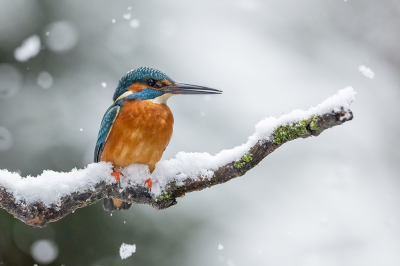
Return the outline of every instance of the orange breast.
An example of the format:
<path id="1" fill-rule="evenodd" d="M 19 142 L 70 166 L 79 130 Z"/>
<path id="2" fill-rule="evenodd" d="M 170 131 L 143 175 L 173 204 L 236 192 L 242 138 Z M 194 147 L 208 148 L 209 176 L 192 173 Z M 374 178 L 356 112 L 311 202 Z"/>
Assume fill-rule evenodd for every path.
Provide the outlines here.
<path id="1" fill-rule="evenodd" d="M 104 147 L 100 161 L 112 162 L 117 167 L 125 167 L 134 163 L 147 164 L 150 169 L 150 173 L 154 171 L 156 162 L 160 160 L 165 149 L 169 142 L 172 135 L 174 118 L 171 111 L 166 104 L 155 104 L 148 100 L 144 101 L 137 100 L 129 101 L 128 100 L 123 103 L 120 113 L 114 123 Z"/>

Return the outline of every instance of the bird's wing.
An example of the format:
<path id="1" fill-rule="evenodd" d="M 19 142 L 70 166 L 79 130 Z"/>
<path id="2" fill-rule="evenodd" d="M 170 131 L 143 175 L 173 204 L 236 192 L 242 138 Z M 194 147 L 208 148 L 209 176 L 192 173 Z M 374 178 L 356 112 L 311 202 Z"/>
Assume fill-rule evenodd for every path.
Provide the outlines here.
<path id="1" fill-rule="evenodd" d="M 102 152 L 107 139 L 112 128 L 114 122 L 118 115 L 120 110 L 120 106 L 118 105 L 112 105 L 106 112 L 101 123 L 100 129 L 99 131 L 95 149 L 94 154 L 94 162 L 99 162 L 101 157 Z"/>

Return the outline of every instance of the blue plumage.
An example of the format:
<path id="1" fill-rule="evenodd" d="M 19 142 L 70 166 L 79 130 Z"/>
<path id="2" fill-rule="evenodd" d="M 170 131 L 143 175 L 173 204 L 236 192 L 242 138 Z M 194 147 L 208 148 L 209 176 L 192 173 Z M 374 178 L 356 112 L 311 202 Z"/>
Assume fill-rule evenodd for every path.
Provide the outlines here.
<path id="1" fill-rule="evenodd" d="M 100 129 L 98 135 L 94 155 L 94 162 L 99 162 L 101 157 L 102 152 L 106 141 L 113 124 L 119 113 L 122 109 L 123 102 L 126 100 L 144 100 L 153 99 L 158 97 L 164 94 L 164 92 L 160 90 L 155 90 L 150 88 L 146 88 L 139 92 L 132 94 L 127 97 L 120 100 L 112 104 L 106 112 L 101 123 Z M 165 74 L 157 70 L 145 67 L 141 67 L 128 73 L 121 79 L 119 84 L 115 92 L 114 97 L 114 101 L 127 90 L 126 88 L 133 83 L 136 82 L 144 83 L 146 81 L 150 78 L 158 80 L 165 78 L 171 82 L 175 82 Z"/>
<path id="2" fill-rule="evenodd" d="M 117 117 L 120 110 L 120 105 L 114 103 L 106 112 L 101 123 L 100 129 L 99 131 L 95 149 L 94 156 L 94 162 L 99 162 L 101 157 L 102 152 L 108 135 L 116 118 Z"/>
<path id="3" fill-rule="evenodd" d="M 126 100 L 133 100 L 137 99 L 140 100 L 144 100 L 153 99 L 158 97 L 164 94 L 165 92 L 159 90 L 149 89 L 151 88 L 146 88 L 139 92 L 132 94 L 127 97 L 126 96 Z"/>
<path id="4" fill-rule="evenodd" d="M 114 101 L 125 92 L 127 91 L 127 87 L 132 84 L 137 82 L 138 83 L 145 84 L 146 81 L 151 78 L 151 79 L 158 80 L 167 79 L 167 80 L 172 83 L 176 83 L 169 76 L 162 72 L 158 70 L 152 68 L 146 67 L 141 67 L 131 71 L 126 74 L 120 79 L 118 87 L 117 87 L 113 97 L 113 101 Z"/>

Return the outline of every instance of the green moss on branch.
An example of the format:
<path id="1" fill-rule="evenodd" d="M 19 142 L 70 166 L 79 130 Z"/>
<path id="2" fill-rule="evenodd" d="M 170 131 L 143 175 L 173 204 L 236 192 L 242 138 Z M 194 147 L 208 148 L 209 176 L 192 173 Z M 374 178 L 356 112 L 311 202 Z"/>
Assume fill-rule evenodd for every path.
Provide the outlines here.
<path id="1" fill-rule="evenodd" d="M 253 158 L 253 154 L 246 154 L 242 156 L 241 161 L 237 161 L 234 163 L 234 167 L 238 169 L 242 168 L 246 163 L 251 161 Z M 244 162 L 241 162 L 242 161 Z"/>
<path id="2" fill-rule="evenodd" d="M 172 192 L 163 192 L 161 195 L 156 198 L 158 200 L 156 201 L 161 201 L 167 199 L 172 199 Z"/>
<path id="3" fill-rule="evenodd" d="M 307 127 L 311 130 L 315 131 L 319 129 L 318 122 L 318 117 L 314 115 L 312 117 L 306 120 L 302 120 L 298 122 L 283 126 L 280 126 L 274 130 L 275 139 L 273 141 L 278 144 L 295 139 L 297 138 L 308 134 Z"/>

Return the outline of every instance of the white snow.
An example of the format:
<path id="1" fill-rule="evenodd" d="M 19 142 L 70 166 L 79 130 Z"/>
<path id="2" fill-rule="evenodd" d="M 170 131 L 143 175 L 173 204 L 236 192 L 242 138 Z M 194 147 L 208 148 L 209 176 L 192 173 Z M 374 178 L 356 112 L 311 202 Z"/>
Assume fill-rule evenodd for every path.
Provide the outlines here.
<path id="1" fill-rule="evenodd" d="M 74 48 L 78 42 L 79 38 L 78 28 L 72 22 L 66 21 L 56 21 L 46 25 L 46 29 L 49 33 L 45 39 L 44 39 L 48 48 L 52 51 L 58 53 L 63 53 L 70 50 Z"/>
<path id="2" fill-rule="evenodd" d="M 122 246 L 121 244 L 119 252 L 121 259 L 125 259 L 129 257 L 134 253 L 136 252 L 136 246 L 134 243 L 133 245 L 129 244 L 122 243 Z"/>
<path id="3" fill-rule="evenodd" d="M 94 163 L 90 164 L 84 169 L 79 170 L 74 169 L 69 173 L 46 170 L 40 175 L 36 177 L 28 176 L 26 178 L 22 178 L 19 174 L 7 171 L 8 170 L 0 170 L 0 186 L 5 188 L 7 192 L 12 193 L 16 201 L 20 201 L 29 204 L 36 201 L 41 202 L 46 206 L 53 204 L 60 204 L 60 198 L 73 192 L 82 192 L 89 188 L 94 189 L 95 185 L 102 181 L 109 183 L 116 182 L 112 175 L 112 164 L 103 162 L 97 164 Z"/>
<path id="4" fill-rule="evenodd" d="M 133 28 L 138 28 L 140 25 L 140 20 L 136 19 L 132 19 L 129 23 L 130 27 Z"/>
<path id="5" fill-rule="evenodd" d="M 43 71 L 44 72 L 40 72 L 37 78 L 37 85 L 38 85 L 44 89 L 46 89 L 50 88 L 53 84 L 53 79 L 51 75 L 47 72 Z"/>
<path id="6" fill-rule="evenodd" d="M 123 18 L 127 20 L 130 20 L 131 18 L 131 13 L 127 13 L 123 15 Z"/>
<path id="7" fill-rule="evenodd" d="M 38 55 L 40 51 L 41 47 L 41 42 L 39 36 L 35 35 L 32 35 L 32 36 L 28 38 L 23 41 L 21 46 L 16 48 L 14 51 L 14 56 L 17 61 L 24 62 Z"/>
<path id="8" fill-rule="evenodd" d="M 221 244 L 218 245 L 218 250 L 223 250 L 224 248 L 225 247 Z"/>
<path id="9" fill-rule="evenodd" d="M 30 176 L 23 178 L 17 173 L 6 170 L 0 170 L 0 187 L 5 188 L 7 192 L 12 193 L 16 201 L 27 204 L 35 202 L 42 202 L 46 207 L 52 204 L 61 205 L 61 197 L 76 192 L 81 193 L 88 189 L 94 190 L 96 184 L 103 181 L 108 184 L 115 183 L 115 178 L 111 175 L 113 167 L 111 163 L 101 162 L 89 164 L 86 168 L 77 170 L 76 168 L 69 172 L 57 172 L 49 170 L 45 170 L 42 174 L 36 177 Z M 131 186 L 144 185 L 146 179 L 151 177 L 147 165 L 133 164 L 123 169 L 115 168 L 122 173 L 120 185 L 122 189 Z"/>
<path id="10" fill-rule="evenodd" d="M 364 76 L 368 78 L 373 79 L 375 75 L 373 71 L 369 68 L 363 65 L 360 65 L 358 69 Z"/>
<path id="11" fill-rule="evenodd" d="M 31 254 L 34 259 L 38 262 L 42 264 L 49 264 L 54 261 L 57 257 L 59 252 L 56 244 L 54 241 L 47 239 L 42 239 L 34 242 L 31 247 Z"/>
<path id="12" fill-rule="evenodd" d="M 107 84 L 106 82 L 102 82 L 101 85 L 103 88 L 106 88 Z"/>
<path id="13" fill-rule="evenodd" d="M 115 23 L 116 21 L 116 19 L 112 19 L 112 23 Z"/>
<path id="14" fill-rule="evenodd" d="M 259 141 L 268 140 L 272 133 L 277 127 L 307 119 L 314 115 L 319 115 L 332 111 L 340 112 L 340 106 L 349 111 L 350 103 L 354 101 L 356 92 L 351 87 L 347 87 L 318 105 L 307 110 L 295 110 L 278 118 L 272 117 L 267 117 L 263 119 L 256 125 L 254 134 L 248 138 L 246 143 L 228 150 L 223 150 L 214 156 L 207 153 L 193 153 L 179 152 L 174 159 L 157 162 L 155 176 L 157 180 L 153 183 L 152 192 L 153 196 L 158 196 L 162 193 L 163 189 L 169 182 L 174 181 L 179 185 L 187 178 L 211 178 L 216 169 L 233 161 L 239 160 L 253 146 Z M 96 184 L 103 181 L 109 184 L 116 182 L 112 174 L 112 164 L 104 162 L 90 164 L 85 168 L 79 170 L 75 169 L 67 173 L 47 170 L 37 177 L 30 176 L 23 178 L 17 173 L 6 170 L 0 170 L 0 187 L 5 188 L 7 192 L 12 193 L 17 202 L 28 204 L 35 202 L 41 202 L 46 206 L 53 204 L 60 205 L 60 198 L 73 192 L 81 193 L 88 189 L 93 190 Z M 116 170 L 122 173 L 120 184 L 121 189 L 131 186 L 144 186 L 147 179 L 151 176 L 147 165 L 133 164 L 125 168 Z"/>

